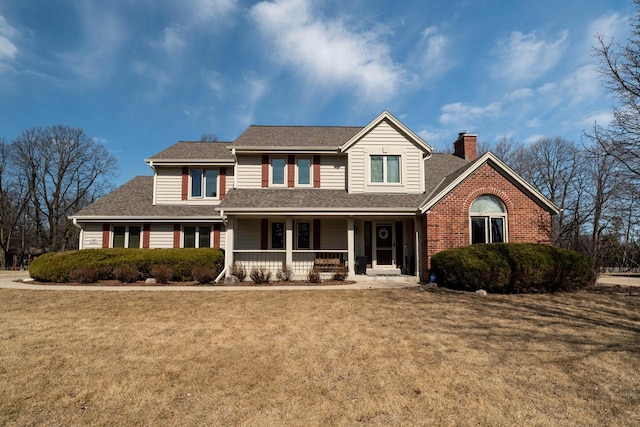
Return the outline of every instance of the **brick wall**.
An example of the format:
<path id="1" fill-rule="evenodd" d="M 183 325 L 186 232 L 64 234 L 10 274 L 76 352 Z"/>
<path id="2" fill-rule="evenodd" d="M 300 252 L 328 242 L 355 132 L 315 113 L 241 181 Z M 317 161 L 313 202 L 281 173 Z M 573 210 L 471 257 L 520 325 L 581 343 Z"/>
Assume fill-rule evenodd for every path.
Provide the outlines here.
<path id="1" fill-rule="evenodd" d="M 508 218 L 507 223 L 508 242 L 517 243 L 534 243 L 551 244 L 551 215 L 531 199 L 490 165 L 484 164 L 433 207 L 422 219 L 422 233 L 423 237 L 422 254 L 423 264 L 422 278 L 428 277 L 431 256 L 436 252 L 446 249 L 470 244 L 469 208 L 474 199 L 483 194 L 491 194 L 500 198 L 506 206 Z"/>

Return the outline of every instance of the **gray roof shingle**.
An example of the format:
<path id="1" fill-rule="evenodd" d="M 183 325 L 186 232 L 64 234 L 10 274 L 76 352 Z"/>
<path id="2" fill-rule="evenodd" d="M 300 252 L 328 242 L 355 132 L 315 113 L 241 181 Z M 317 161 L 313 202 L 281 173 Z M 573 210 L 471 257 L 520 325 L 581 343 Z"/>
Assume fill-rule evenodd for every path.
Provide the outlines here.
<path id="1" fill-rule="evenodd" d="M 203 142 L 181 141 L 147 159 L 150 160 L 234 160 L 231 151 L 227 146 L 233 143 L 227 142 Z"/>
<path id="2" fill-rule="evenodd" d="M 443 181 L 443 177 L 445 182 L 451 176 L 456 175 L 455 172 L 465 168 L 471 164 L 469 161 L 450 153 L 434 153 L 428 158 L 424 160 L 425 174 L 425 191 L 427 195 L 431 194 Z"/>
<path id="3" fill-rule="evenodd" d="M 360 127 L 314 126 L 264 126 L 252 125 L 235 140 L 234 147 L 238 148 L 247 147 L 310 147 L 337 148 L 346 142 L 364 128 Z"/>

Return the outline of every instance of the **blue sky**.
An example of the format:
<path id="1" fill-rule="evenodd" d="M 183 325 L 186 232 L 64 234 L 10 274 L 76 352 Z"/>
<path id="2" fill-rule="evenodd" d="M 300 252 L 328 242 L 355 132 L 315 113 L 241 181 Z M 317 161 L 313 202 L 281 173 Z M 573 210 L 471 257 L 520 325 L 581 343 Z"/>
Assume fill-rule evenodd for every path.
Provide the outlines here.
<path id="1" fill-rule="evenodd" d="M 577 142 L 595 120 L 604 125 L 609 120 L 613 102 L 603 89 L 592 52 L 596 33 L 623 41 L 630 34 L 629 19 L 636 12 L 631 0 L 592 1 L 576 0 L 421 0 L 389 1 L 287 0 L 255 2 L 235 0 L 54 0 L 3 0 L 0 4 L 0 137 L 12 140 L 28 127 L 61 124 L 82 128 L 117 157 L 120 167 L 115 184 L 122 184 L 134 176 L 152 174 L 143 160 L 180 140 L 196 140 L 204 133 L 215 133 L 220 140 L 234 140 L 249 124 L 326 125 L 364 125 L 387 109 L 436 148 L 446 150 L 461 130 L 479 134 L 479 141 L 493 142 L 506 136 L 525 143 L 542 136 L 562 136 Z"/>

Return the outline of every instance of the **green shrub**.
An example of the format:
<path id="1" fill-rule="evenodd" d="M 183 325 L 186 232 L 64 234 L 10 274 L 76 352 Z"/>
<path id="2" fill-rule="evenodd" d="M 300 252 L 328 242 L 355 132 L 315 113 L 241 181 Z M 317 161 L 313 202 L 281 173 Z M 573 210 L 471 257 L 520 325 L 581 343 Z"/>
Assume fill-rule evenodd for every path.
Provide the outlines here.
<path id="1" fill-rule="evenodd" d="M 94 283 L 98 281 L 100 276 L 97 268 L 90 266 L 82 266 L 74 269 L 70 271 L 69 276 L 70 280 L 74 282 L 85 283 Z"/>
<path id="2" fill-rule="evenodd" d="M 198 283 L 203 284 L 208 284 L 212 282 L 216 278 L 216 274 L 214 269 L 208 266 L 195 266 L 192 271 L 192 276 Z"/>
<path id="3" fill-rule="evenodd" d="M 117 280 L 123 283 L 132 283 L 137 281 L 140 277 L 140 273 L 138 269 L 132 266 L 128 265 L 124 265 L 117 267 L 114 271 L 114 275 Z"/>
<path id="4" fill-rule="evenodd" d="M 436 276 L 438 285 L 449 288 L 470 291 L 481 289 L 496 293 L 522 293 L 568 291 L 578 289 L 593 283 L 595 275 L 590 260 L 576 252 L 552 246 L 532 244 L 500 243 L 485 245 L 474 245 L 446 250 L 434 254 L 431 260 L 432 271 Z"/>
<path id="5" fill-rule="evenodd" d="M 69 282 L 69 273 L 74 269 L 79 267 L 90 266 L 97 268 L 101 279 L 113 279 L 115 269 L 123 265 L 131 265 L 139 271 L 142 279 L 152 276 L 151 271 L 153 267 L 164 265 L 170 268 L 173 272 L 172 280 L 192 280 L 192 271 L 194 266 L 201 265 L 209 266 L 215 270 L 217 276 L 221 270 L 224 262 L 224 255 L 222 251 L 214 248 L 190 249 L 177 248 L 173 249 L 136 249 L 110 248 L 108 249 L 92 249 L 45 254 L 37 258 L 31 263 L 29 271 L 31 276 L 36 280 L 48 282 Z"/>
<path id="6" fill-rule="evenodd" d="M 173 275 L 173 272 L 171 268 L 165 265 L 158 265 L 151 268 L 151 277 L 155 278 L 157 283 L 163 284 L 167 284 L 171 279 Z"/>

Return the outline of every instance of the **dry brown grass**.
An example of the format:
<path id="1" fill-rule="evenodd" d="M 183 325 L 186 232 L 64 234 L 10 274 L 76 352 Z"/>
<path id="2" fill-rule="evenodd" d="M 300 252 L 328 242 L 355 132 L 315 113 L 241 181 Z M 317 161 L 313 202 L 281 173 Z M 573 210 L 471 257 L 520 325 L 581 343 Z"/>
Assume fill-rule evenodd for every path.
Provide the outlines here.
<path id="1" fill-rule="evenodd" d="M 372 290 L 364 291 L 183 292 L 74 292 L 0 290 L 0 425 L 8 425 L 402 425 L 640 425 L 640 296 L 586 292 L 554 295 L 478 296 L 463 293 Z"/>

